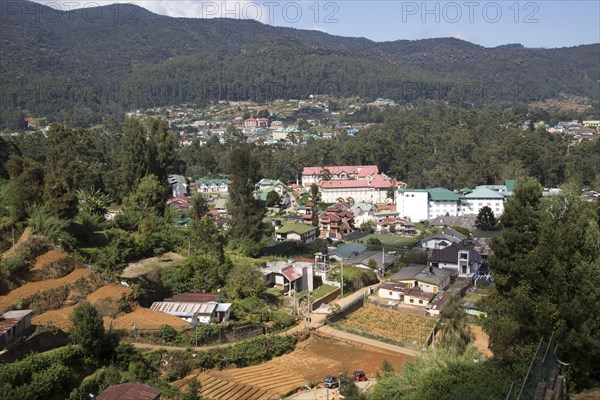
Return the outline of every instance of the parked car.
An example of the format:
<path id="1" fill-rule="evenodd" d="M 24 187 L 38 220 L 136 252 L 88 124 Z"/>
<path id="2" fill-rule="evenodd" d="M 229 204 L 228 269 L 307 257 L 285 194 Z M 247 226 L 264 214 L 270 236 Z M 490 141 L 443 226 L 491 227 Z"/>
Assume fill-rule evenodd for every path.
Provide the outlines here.
<path id="1" fill-rule="evenodd" d="M 368 379 L 363 371 L 354 371 L 353 374 L 354 381 L 367 381 Z"/>
<path id="2" fill-rule="evenodd" d="M 335 388 L 339 386 L 339 380 L 335 378 L 335 377 L 331 375 L 327 375 L 324 379 L 324 383 L 326 388 Z"/>

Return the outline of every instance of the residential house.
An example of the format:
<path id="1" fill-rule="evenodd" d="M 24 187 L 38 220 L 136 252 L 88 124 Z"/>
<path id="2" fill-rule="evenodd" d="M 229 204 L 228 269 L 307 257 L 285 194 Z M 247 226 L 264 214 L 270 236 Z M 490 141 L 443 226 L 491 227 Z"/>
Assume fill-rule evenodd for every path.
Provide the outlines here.
<path id="1" fill-rule="evenodd" d="M 268 128 L 269 126 L 269 119 L 267 118 L 249 118 L 245 120 L 244 121 L 244 128 L 248 129 L 263 128 Z"/>
<path id="2" fill-rule="evenodd" d="M 433 234 L 423 239 L 418 245 L 420 247 L 430 249 L 441 249 L 455 243 L 458 244 L 466 244 L 467 237 L 459 232 L 453 229 L 447 229 L 441 232 Z"/>
<path id="3" fill-rule="evenodd" d="M 327 208 L 323 213 L 320 213 L 319 218 L 320 238 L 329 238 L 333 240 L 342 240 L 345 234 L 347 234 L 355 230 L 354 223 L 354 216 L 347 205 L 339 203 Z"/>
<path id="4" fill-rule="evenodd" d="M 436 270 L 431 267 L 420 265 L 410 265 L 403 268 L 398 272 L 391 276 L 391 280 L 384 283 L 380 286 L 378 293 L 379 297 L 396 301 L 402 301 L 405 305 L 425 307 L 429 310 L 437 307 L 434 304 L 436 300 L 444 297 L 444 290 L 449 284 L 452 271 Z"/>
<path id="5" fill-rule="evenodd" d="M 291 295 L 294 291 L 314 290 L 314 262 L 302 261 L 276 261 L 272 262 L 268 262 L 260 268 L 263 278 L 263 284 L 268 287 L 276 287 L 282 291 L 282 293 Z"/>
<path id="6" fill-rule="evenodd" d="M 378 221 L 376 227 L 376 232 L 381 233 L 387 233 L 410 234 L 415 234 L 416 232 L 415 226 L 412 222 L 399 218 L 392 217 L 390 218 L 386 218 Z"/>
<path id="7" fill-rule="evenodd" d="M 110 386 L 95 397 L 96 400 L 159 400 L 161 395 L 160 389 L 159 390 L 147 385 L 139 383 L 125 383 L 117 385 Z"/>
<path id="8" fill-rule="evenodd" d="M 220 214 L 222 216 L 227 214 L 227 207 L 228 199 L 224 198 L 218 198 L 214 203 L 214 210 L 217 210 Z"/>
<path id="9" fill-rule="evenodd" d="M 357 202 L 351 206 L 349 210 L 353 213 L 356 226 L 359 226 L 366 222 L 375 220 L 375 212 L 377 211 L 377 207 L 373 203 Z"/>
<path id="10" fill-rule="evenodd" d="M 185 197 L 181 196 L 183 197 L 177 197 L 171 198 L 166 201 L 167 206 L 171 209 L 174 210 L 186 210 L 190 208 L 189 197 Z"/>
<path id="11" fill-rule="evenodd" d="M 378 295 L 380 298 L 398 301 L 403 301 L 404 296 L 405 292 L 409 291 L 410 289 L 406 283 L 403 283 L 391 281 L 386 281 L 380 285 L 378 291 Z"/>
<path id="12" fill-rule="evenodd" d="M 31 326 L 32 310 L 13 310 L 6 312 L 0 316 L 0 349 L 3 349 L 18 338 Z"/>
<path id="13" fill-rule="evenodd" d="M 226 322 L 229 318 L 229 311 L 232 303 L 220 303 L 220 295 L 216 294 L 200 293 L 182 293 L 163 300 L 162 302 L 154 302 L 150 308 L 155 311 L 163 312 L 172 315 L 176 316 L 192 324 L 202 323 L 205 324 Z"/>
<path id="14" fill-rule="evenodd" d="M 444 227 L 442 228 L 460 227 L 464 228 L 470 231 L 474 231 L 476 228 L 475 223 L 477 216 L 476 214 L 466 214 L 458 216 L 440 216 L 435 218 L 429 219 L 429 226 L 432 227 Z"/>
<path id="15" fill-rule="evenodd" d="M 477 273 L 482 263 L 481 255 L 476 251 L 457 244 L 453 244 L 442 249 L 434 249 L 429 260 L 429 265 L 435 268 L 454 270 L 458 275 L 460 277 L 470 278 Z"/>
<path id="16" fill-rule="evenodd" d="M 338 261 L 347 260 L 358 256 L 363 253 L 367 250 L 367 246 L 363 244 L 359 243 L 349 243 L 338 247 L 334 250 L 330 256 L 331 259 Z"/>
<path id="17" fill-rule="evenodd" d="M 399 256 L 396 255 L 389 252 L 379 251 L 366 251 L 347 260 L 347 264 L 361 268 L 370 269 L 369 263 L 374 260 L 375 268 L 375 272 L 380 275 L 384 275 L 387 269 L 397 264 L 399 260 Z"/>
<path id="18" fill-rule="evenodd" d="M 436 294 L 446 289 L 450 283 L 453 272 L 452 270 L 444 270 L 424 265 L 409 264 L 409 265 L 401 269 L 390 277 L 390 280 L 399 283 L 406 284 L 409 289 L 413 288 L 417 288 L 424 292 Z"/>
<path id="19" fill-rule="evenodd" d="M 229 183 L 228 179 L 199 179 L 195 181 L 196 190 L 200 193 L 228 193 Z"/>
<path id="20" fill-rule="evenodd" d="M 171 190 L 172 197 L 183 197 L 189 195 L 189 186 L 187 180 L 184 176 L 180 175 L 168 175 L 167 179 L 170 186 Z"/>
<path id="21" fill-rule="evenodd" d="M 275 240 L 280 241 L 300 242 L 306 244 L 308 244 L 316 240 L 318 236 L 318 228 L 309 225 L 298 223 L 285 223 L 275 231 Z"/>

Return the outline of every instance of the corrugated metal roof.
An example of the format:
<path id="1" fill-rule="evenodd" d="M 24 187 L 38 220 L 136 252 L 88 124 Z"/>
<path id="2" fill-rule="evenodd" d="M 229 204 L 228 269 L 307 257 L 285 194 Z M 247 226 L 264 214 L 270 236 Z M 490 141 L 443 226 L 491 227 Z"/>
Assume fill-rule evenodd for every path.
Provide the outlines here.
<path id="1" fill-rule="evenodd" d="M 194 303 L 172 302 L 154 302 L 150 308 L 155 311 L 163 312 L 172 315 L 180 317 L 186 317 L 190 318 L 197 314 L 211 315 L 217 307 L 218 303 L 213 302 L 203 303 Z"/>
<path id="2" fill-rule="evenodd" d="M 160 390 L 154 388 L 144 384 L 136 383 L 126 383 L 118 385 L 112 386 L 106 389 L 95 398 L 98 400 L 154 400 L 158 399 L 161 393 Z"/>
<path id="3" fill-rule="evenodd" d="M 294 281 L 302 277 L 302 272 L 298 271 L 294 268 L 288 268 L 284 270 L 283 269 L 282 274 L 290 281 Z"/>

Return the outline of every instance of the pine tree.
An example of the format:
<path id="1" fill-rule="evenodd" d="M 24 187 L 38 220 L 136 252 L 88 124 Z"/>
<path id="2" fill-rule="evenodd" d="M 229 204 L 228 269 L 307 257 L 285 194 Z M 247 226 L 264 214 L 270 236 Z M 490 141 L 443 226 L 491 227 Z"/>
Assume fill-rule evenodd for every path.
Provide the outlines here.
<path id="1" fill-rule="evenodd" d="M 245 144 L 241 144 L 229 152 L 227 159 L 227 165 L 232 181 L 229 187 L 230 199 L 227 206 L 227 209 L 230 216 L 230 231 L 231 237 L 256 243 L 260 241 L 262 237 L 262 221 L 265 211 L 262 203 L 254 198 L 254 189 L 259 177 L 260 160 L 252 150 L 252 146 Z"/>
<path id="2" fill-rule="evenodd" d="M 487 206 L 483 206 L 480 210 L 477 217 L 475 222 L 475 226 L 479 229 L 483 231 L 488 231 L 493 230 L 496 226 L 497 222 L 494 214 L 491 208 Z"/>

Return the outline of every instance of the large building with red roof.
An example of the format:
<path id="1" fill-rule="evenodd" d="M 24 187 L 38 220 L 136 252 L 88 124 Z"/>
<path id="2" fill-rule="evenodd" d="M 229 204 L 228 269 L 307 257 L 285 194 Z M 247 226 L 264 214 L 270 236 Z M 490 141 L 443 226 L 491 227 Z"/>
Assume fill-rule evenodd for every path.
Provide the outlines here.
<path id="1" fill-rule="evenodd" d="M 303 168 L 302 183 L 305 187 L 315 184 L 321 186 L 322 201 L 327 203 L 344 202 L 352 202 L 385 203 L 392 200 L 388 198 L 388 193 L 395 188 L 406 186 L 403 182 L 399 182 L 390 178 L 384 174 L 380 174 L 377 165 L 367 165 L 365 166 L 338 166 L 316 167 L 307 167 Z"/>
<path id="2" fill-rule="evenodd" d="M 379 173 L 377 165 L 367 165 L 365 166 L 336 166 L 314 167 L 304 167 L 302 175 L 302 185 L 306 187 L 310 186 L 314 183 L 320 184 L 318 183 L 325 181 L 350 180 L 360 179 L 364 180 L 371 176 L 375 175 Z"/>
<path id="3" fill-rule="evenodd" d="M 382 174 L 377 174 L 364 179 L 335 180 L 329 181 L 324 181 L 321 185 L 322 201 L 328 203 L 332 203 L 340 201 L 351 202 L 384 203 L 392 200 L 388 198 L 388 193 L 398 187 L 398 182 Z"/>

